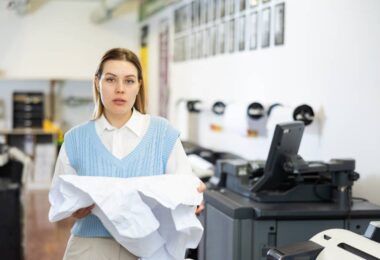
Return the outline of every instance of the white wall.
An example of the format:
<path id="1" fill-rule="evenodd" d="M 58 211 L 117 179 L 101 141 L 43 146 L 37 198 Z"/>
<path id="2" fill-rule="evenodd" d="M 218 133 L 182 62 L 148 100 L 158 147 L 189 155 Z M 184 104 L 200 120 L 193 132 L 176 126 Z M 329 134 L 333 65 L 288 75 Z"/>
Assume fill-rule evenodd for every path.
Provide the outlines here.
<path id="1" fill-rule="evenodd" d="M 100 58 L 107 49 L 114 47 L 126 47 L 136 52 L 139 50 L 139 27 L 137 19 L 137 8 L 132 6 L 124 13 L 103 24 L 97 25 L 90 22 L 90 14 L 101 4 L 97 1 L 48 1 L 35 11 L 24 16 L 20 16 L 6 8 L 8 1 L 0 1 L 0 77 L 5 79 L 91 79 Z M 131 1 L 135 6 L 138 1 Z"/>
<path id="2" fill-rule="evenodd" d="M 61 93 L 62 99 L 69 96 L 86 97 L 92 97 L 91 80 L 101 57 L 107 49 L 114 47 L 127 47 L 138 54 L 140 49 L 139 26 L 137 15 L 137 1 L 130 1 L 128 5 L 112 19 L 102 24 L 95 24 L 90 21 L 90 14 L 100 6 L 99 1 L 30 1 L 34 3 L 44 3 L 34 11 L 21 17 L 6 7 L 9 1 L 0 1 L 0 99 L 4 100 L 6 117 L 5 128 L 12 128 L 12 91 L 41 91 L 48 95 L 50 82 L 53 79 L 64 80 L 63 89 Z M 78 123 L 88 119 L 91 114 L 93 107 L 89 105 L 73 108 L 63 105 L 62 110 L 63 129 L 66 129 Z"/>
<path id="3" fill-rule="evenodd" d="M 354 186 L 355 196 L 362 196 L 380 204 L 376 191 L 380 185 L 380 164 L 378 163 L 380 142 L 380 122 L 376 119 L 380 109 L 380 48 L 380 15 L 380 1 L 376 0 L 301 0 L 286 0 L 286 34 L 284 46 L 268 48 L 223 55 L 190 61 L 171 63 L 171 120 L 175 123 L 176 114 L 175 103 L 179 98 L 197 98 L 209 103 L 219 99 L 238 102 L 255 101 L 266 103 L 279 102 L 291 106 L 307 103 L 324 116 L 319 137 L 316 131 L 306 130 L 301 147 L 300 154 L 309 160 L 339 158 L 356 158 L 357 171 L 361 174 L 361 179 Z M 227 133 L 210 133 L 204 114 L 201 118 L 199 141 L 201 145 L 215 149 L 231 151 L 250 159 L 265 158 L 269 148 L 270 137 L 250 139 Z"/>

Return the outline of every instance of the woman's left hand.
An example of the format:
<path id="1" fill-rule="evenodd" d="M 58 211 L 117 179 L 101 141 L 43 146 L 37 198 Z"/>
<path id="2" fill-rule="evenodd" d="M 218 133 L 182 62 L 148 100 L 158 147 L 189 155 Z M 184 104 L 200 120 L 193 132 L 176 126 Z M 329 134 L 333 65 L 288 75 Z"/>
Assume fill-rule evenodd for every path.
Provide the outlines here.
<path id="1" fill-rule="evenodd" d="M 204 210 L 205 206 L 204 207 L 204 203 L 202 200 L 202 203 L 198 206 L 197 207 L 195 213 L 197 215 L 198 215 Z M 197 191 L 201 193 L 205 191 L 206 190 L 206 186 L 202 181 L 198 187 L 197 186 Z"/>
<path id="2" fill-rule="evenodd" d="M 201 181 L 198 187 L 197 186 L 197 191 L 200 193 L 204 192 L 206 189 L 206 185 L 202 182 Z"/>

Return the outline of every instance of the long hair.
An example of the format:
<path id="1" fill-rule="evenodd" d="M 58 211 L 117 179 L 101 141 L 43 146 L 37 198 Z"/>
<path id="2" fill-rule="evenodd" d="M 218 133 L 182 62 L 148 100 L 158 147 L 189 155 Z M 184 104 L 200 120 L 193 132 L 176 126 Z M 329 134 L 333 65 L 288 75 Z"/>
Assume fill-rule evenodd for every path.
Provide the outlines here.
<path id="1" fill-rule="evenodd" d="M 107 61 L 111 60 L 115 60 L 131 62 L 136 68 L 138 73 L 137 77 L 140 84 L 140 88 L 138 93 L 136 97 L 136 100 L 133 107 L 141 113 L 144 114 L 146 113 L 146 100 L 144 83 L 141 64 L 138 58 L 135 53 L 134 53 L 128 49 L 122 48 L 114 48 L 109 50 L 104 54 L 96 71 L 94 80 L 93 85 L 93 94 L 95 105 L 93 116 L 94 120 L 99 118 L 104 112 L 104 107 L 101 100 L 99 91 L 95 84 L 96 78 L 100 79 L 103 72 L 104 65 Z"/>

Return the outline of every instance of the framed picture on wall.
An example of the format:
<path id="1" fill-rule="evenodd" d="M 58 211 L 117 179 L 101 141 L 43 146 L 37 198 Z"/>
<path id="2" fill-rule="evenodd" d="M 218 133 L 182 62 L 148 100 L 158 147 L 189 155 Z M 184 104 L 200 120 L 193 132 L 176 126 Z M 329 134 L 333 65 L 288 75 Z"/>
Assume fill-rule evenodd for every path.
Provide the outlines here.
<path id="1" fill-rule="evenodd" d="M 226 0 L 219 0 L 218 3 L 218 16 L 221 20 L 222 19 L 225 17 L 226 7 Z"/>
<path id="2" fill-rule="evenodd" d="M 214 0 L 208 0 L 208 10 L 207 8 L 208 14 L 208 18 L 207 22 L 209 22 L 213 21 L 214 17 L 213 18 L 214 10 Z"/>
<path id="3" fill-rule="evenodd" d="M 177 62 L 185 60 L 185 39 L 184 37 L 180 37 L 175 39 L 174 48 L 174 55 L 173 60 Z"/>
<path id="4" fill-rule="evenodd" d="M 204 31 L 203 41 L 204 39 L 203 46 L 203 57 L 207 58 L 209 55 L 210 38 L 210 28 L 206 28 Z"/>
<path id="5" fill-rule="evenodd" d="M 250 50 L 254 50 L 257 49 L 258 30 L 258 16 L 257 12 L 252 12 L 249 17 L 249 48 Z"/>
<path id="6" fill-rule="evenodd" d="M 225 37 L 226 39 L 226 31 L 225 27 L 226 23 L 225 22 L 221 22 L 218 26 L 218 32 L 217 36 L 218 46 L 217 52 L 221 54 L 225 53 L 226 47 L 225 48 L 226 44 Z"/>
<path id="7" fill-rule="evenodd" d="M 211 56 L 215 56 L 217 51 L 217 26 L 213 26 L 212 28 L 211 26 L 211 32 L 210 49 L 210 54 Z"/>
<path id="8" fill-rule="evenodd" d="M 180 8 L 179 8 L 175 10 L 174 13 L 174 29 L 175 33 L 179 33 L 180 31 Z"/>
<path id="9" fill-rule="evenodd" d="M 199 4 L 199 0 L 194 0 L 191 4 L 191 19 L 192 27 L 194 28 L 198 26 L 199 26 L 200 12 Z"/>
<path id="10" fill-rule="evenodd" d="M 270 45 L 270 28 L 271 10 L 268 6 L 268 8 L 263 9 L 261 15 L 261 47 L 264 48 L 269 47 Z"/>
<path id="11" fill-rule="evenodd" d="M 228 3 L 228 12 L 231 16 L 232 15 L 235 13 L 235 0 L 226 0 Z"/>
<path id="12" fill-rule="evenodd" d="M 178 45 L 179 47 L 178 43 L 178 39 L 177 37 L 174 41 L 174 46 L 173 57 L 173 61 L 176 62 L 178 61 Z"/>
<path id="13" fill-rule="evenodd" d="M 235 36 L 236 38 L 235 31 L 235 19 L 231 19 L 228 23 L 228 30 L 227 34 L 228 44 L 228 51 L 231 53 L 235 51 Z"/>
<path id="14" fill-rule="evenodd" d="M 184 61 L 189 59 L 189 45 L 190 35 L 186 35 L 182 37 L 182 60 Z"/>
<path id="15" fill-rule="evenodd" d="M 284 44 L 285 36 L 285 3 L 280 3 L 282 4 L 277 4 L 275 7 L 275 18 L 274 31 L 275 45 L 282 45 Z"/>
<path id="16" fill-rule="evenodd" d="M 208 0 L 199 0 L 200 2 L 199 1 L 200 7 L 200 25 L 202 25 L 206 23 L 207 12 L 208 8 L 207 9 L 208 4 Z"/>
<path id="17" fill-rule="evenodd" d="M 213 5 L 212 12 L 212 17 L 211 21 L 215 21 L 217 18 L 217 8 L 219 0 L 212 0 L 213 4 L 212 7 Z"/>
<path id="18" fill-rule="evenodd" d="M 245 10 L 246 8 L 246 0 L 239 0 L 239 11 L 241 12 Z"/>
<path id="19" fill-rule="evenodd" d="M 191 59 L 195 59 L 197 58 L 196 47 L 197 47 L 196 34 L 194 31 L 190 36 L 190 57 Z"/>
<path id="20" fill-rule="evenodd" d="M 240 16 L 238 22 L 239 20 L 238 27 L 238 47 L 239 51 L 241 51 L 245 50 L 245 40 L 246 30 L 245 32 L 246 24 L 246 19 L 245 15 L 241 15 L 243 16 Z"/>
<path id="21" fill-rule="evenodd" d="M 203 30 L 200 31 L 199 30 L 197 34 L 197 38 L 196 42 L 197 40 L 196 46 L 197 44 L 196 48 L 197 58 L 202 58 L 203 56 Z"/>
<path id="22" fill-rule="evenodd" d="M 249 0 L 249 6 L 252 7 L 257 7 L 259 0 Z"/>
<path id="23" fill-rule="evenodd" d="M 181 9 L 182 15 L 181 13 L 182 22 L 181 20 L 182 25 L 181 29 L 183 29 L 180 31 L 184 31 L 188 29 L 190 24 L 190 15 L 189 11 L 191 11 L 191 4 L 185 4 Z"/>

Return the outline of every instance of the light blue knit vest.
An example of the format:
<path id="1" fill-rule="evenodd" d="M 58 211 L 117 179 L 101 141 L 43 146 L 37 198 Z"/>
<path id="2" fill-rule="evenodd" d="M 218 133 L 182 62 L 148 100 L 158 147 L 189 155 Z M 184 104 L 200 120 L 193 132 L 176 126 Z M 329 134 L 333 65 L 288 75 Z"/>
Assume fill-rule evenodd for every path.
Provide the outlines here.
<path id="1" fill-rule="evenodd" d="M 112 154 L 103 144 L 96 132 L 94 121 L 90 121 L 74 128 L 65 134 L 65 149 L 71 165 L 76 171 L 78 175 L 85 176 L 101 176 L 120 177 L 125 178 L 139 176 L 151 176 L 164 174 L 167 162 L 174 145 L 179 135 L 178 131 L 171 127 L 165 119 L 152 116 L 150 120 L 150 124 L 145 135 L 135 149 L 122 159 L 115 158 Z M 76 221 L 71 231 L 72 234 L 83 237 L 110 237 L 110 234 L 95 215 L 90 215 Z"/>

